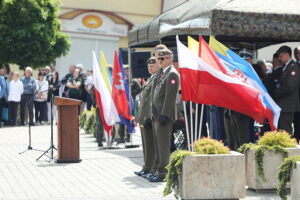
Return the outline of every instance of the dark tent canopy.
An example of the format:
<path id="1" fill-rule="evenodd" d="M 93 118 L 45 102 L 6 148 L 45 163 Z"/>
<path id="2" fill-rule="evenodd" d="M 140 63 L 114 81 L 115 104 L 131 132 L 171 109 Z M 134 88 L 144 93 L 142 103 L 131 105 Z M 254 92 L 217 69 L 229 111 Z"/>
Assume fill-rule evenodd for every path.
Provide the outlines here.
<path id="1" fill-rule="evenodd" d="M 241 47 L 246 47 L 252 49 L 258 49 L 273 44 L 285 42 L 300 41 L 300 4 L 299 0 L 188 0 L 178 6 L 163 13 L 144 25 L 134 27 L 129 34 L 129 47 L 151 47 L 157 43 L 162 42 L 171 46 L 175 46 L 175 35 L 185 36 L 181 38 L 185 41 L 187 35 L 191 35 L 195 37 L 199 35 L 205 36 L 214 35 L 220 41 L 230 46 Z"/>

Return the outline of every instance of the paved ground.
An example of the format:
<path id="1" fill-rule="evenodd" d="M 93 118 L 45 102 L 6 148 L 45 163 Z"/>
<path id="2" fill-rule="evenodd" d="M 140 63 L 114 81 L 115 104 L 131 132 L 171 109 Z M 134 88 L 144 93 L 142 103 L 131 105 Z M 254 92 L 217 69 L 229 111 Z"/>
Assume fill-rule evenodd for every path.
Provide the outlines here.
<path id="1" fill-rule="evenodd" d="M 81 134 L 80 139 L 82 162 L 77 164 L 57 164 L 53 162 L 48 162 L 46 156 L 37 162 L 36 160 L 42 152 L 36 151 L 28 151 L 21 155 L 18 153 L 27 148 L 28 142 L 28 127 L 19 127 L 15 128 L 0 128 L 0 199 L 29 199 L 33 200 L 52 199 L 83 200 L 87 199 L 116 200 L 127 200 L 138 199 L 136 200 L 176 199 L 171 195 L 162 198 L 162 191 L 165 183 L 150 183 L 142 178 L 135 176 L 132 172 L 141 169 L 142 159 L 142 148 L 126 149 L 121 145 L 119 149 L 109 150 L 99 150 L 93 138 L 89 135 Z M 50 144 L 50 126 L 36 126 L 32 128 L 32 147 L 43 150 L 48 148 Z M 247 190 L 247 200 L 279 200 L 276 194 L 256 194 Z M 140 136 L 137 132 L 134 137 L 134 144 L 141 144 Z"/>

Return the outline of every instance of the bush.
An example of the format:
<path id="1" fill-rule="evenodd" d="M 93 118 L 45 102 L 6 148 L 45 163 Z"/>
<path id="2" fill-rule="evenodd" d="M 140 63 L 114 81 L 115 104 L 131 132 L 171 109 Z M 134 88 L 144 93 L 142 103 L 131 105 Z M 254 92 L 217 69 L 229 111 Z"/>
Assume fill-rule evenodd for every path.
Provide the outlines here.
<path id="1" fill-rule="evenodd" d="M 280 130 L 276 131 L 273 131 L 267 132 L 259 139 L 258 144 L 259 145 L 264 146 L 279 146 L 283 148 L 296 147 L 297 143 L 295 139 L 290 137 L 292 136 L 288 133 L 284 131 Z"/>
<path id="2" fill-rule="evenodd" d="M 200 154 L 229 154 L 229 148 L 225 147 L 224 144 L 216 140 L 208 138 L 202 138 L 204 139 L 197 140 L 193 145 L 195 153 Z"/>

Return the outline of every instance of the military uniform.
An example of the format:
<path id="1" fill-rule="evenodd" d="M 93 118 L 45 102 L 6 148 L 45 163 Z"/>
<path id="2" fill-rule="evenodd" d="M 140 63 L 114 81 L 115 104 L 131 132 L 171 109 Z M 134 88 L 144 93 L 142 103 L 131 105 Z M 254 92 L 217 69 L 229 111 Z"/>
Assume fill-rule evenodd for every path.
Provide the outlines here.
<path id="1" fill-rule="evenodd" d="M 142 96 L 139 109 L 138 110 L 137 117 L 136 115 L 135 121 L 139 123 L 141 132 L 143 148 L 144 160 L 144 164 L 142 170 L 147 173 L 147 172 L 152 171 L 150 170 L 154 168 L 154 159 L 155 155 L 154 148 L 154 136 L 152 127 L 151 114 L 151 102 L 152 96 L 151 91 L 152 85 L 156 76 L 157 75 L 152 75 L 147 81 L 145 86 L 143 87 L 142 92 Z"/>
<path id="2" fill-rule="evenodd" d="M 156 175 L 160 177 L 164 177 L 166 175 L 166 171 L 165 167 L 168 165 L 170 156 L 170 140 L 172 129 L 172 124 L 175 119 L 176 111 L 176 99 L 179 83 L 179 75 L 174 66 L 170 65 L 169 67 L 165 68 L 164 72 L 162 71 L 157 77 L 156 81 L 156 86 L 153 93 L 152 111 L 153 119 L 153 124 L 155 140 L 155 147 L 157 158 L 157 168 Z"/>
<path id="3" fill-rule="evenodd" d="M 277 86 L 274 91 L 274 95 L 275 101 L 280 107 L 281 108 L 281 112 L 278 124 L 278 129 L 282 129 L 292 134 L 292 124 L 295 112 L 300 110 L 299 99 L 299 89 L 300 73 L 298 64 L 291 60 L 292 61 L 288 62 L 286 66 L 283 66 L 281 76 L 278 82 Z"/>

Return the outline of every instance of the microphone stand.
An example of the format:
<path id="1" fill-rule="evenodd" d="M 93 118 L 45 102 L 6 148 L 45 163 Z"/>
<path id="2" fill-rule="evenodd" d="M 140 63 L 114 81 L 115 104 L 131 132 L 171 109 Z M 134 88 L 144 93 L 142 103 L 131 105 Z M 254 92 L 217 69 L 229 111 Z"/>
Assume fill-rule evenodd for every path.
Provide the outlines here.
<path id="1" fill-rule="evenodd" d="M 51 93 L 50 99 L 51 117 L 51 134 L 50 147 L 45 151 L 44 152 L 41 156 L 36 159 L 36 161 L 37 161 L 44 156 L 46 156 L 50 159 L 49 162 L 54 159 L 54 154 L 53 156 L 54 149 L 56 150 L 58 149 L 54 146 L 53 141 L 53 88 L 49 89 L 49 90 Z M 50 153 L 50 156 L 46 154 L 49 153 Z"/>
<path id="2" fill-rule="evenodd" d="M 26 152 L 31 150 L 40 151 L 42 152 L 42 150 L 36 149 L 32 147 L 31 142 L 31 126 L 29 122 L 28 124 L 28 128 L 29 140 L 29 144 L 26 150 L 25 150 L 21 152 L 19 152 L 20 155 Z"/>

